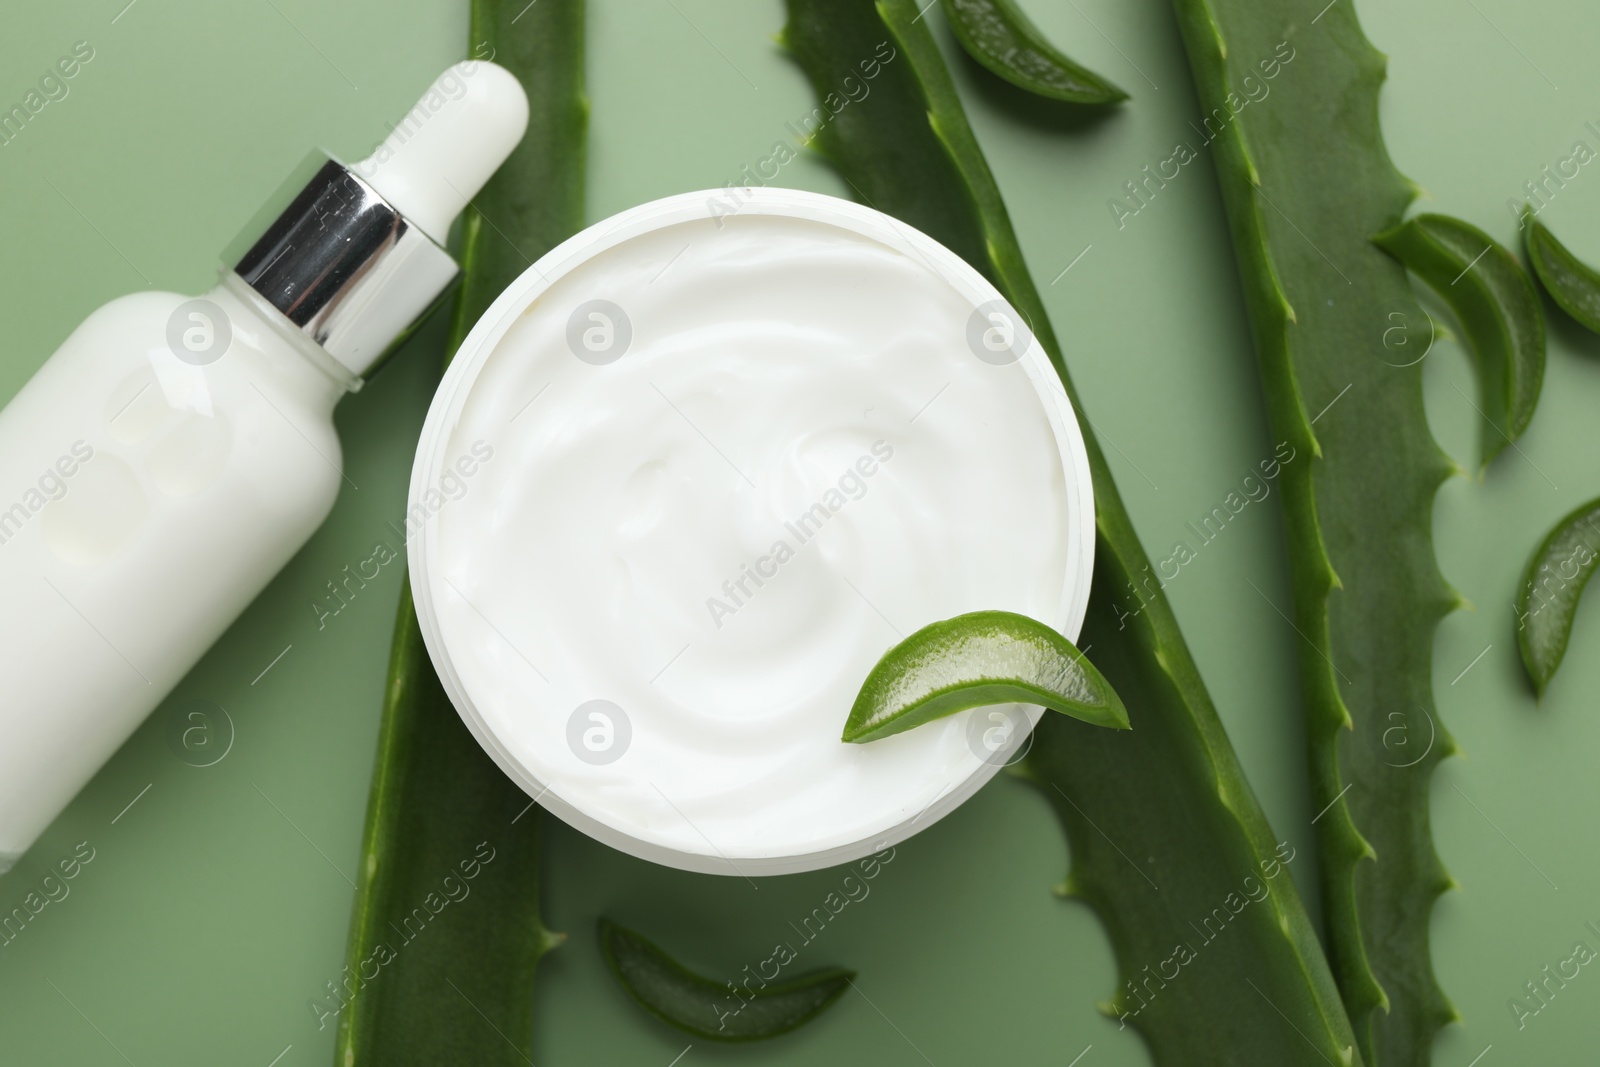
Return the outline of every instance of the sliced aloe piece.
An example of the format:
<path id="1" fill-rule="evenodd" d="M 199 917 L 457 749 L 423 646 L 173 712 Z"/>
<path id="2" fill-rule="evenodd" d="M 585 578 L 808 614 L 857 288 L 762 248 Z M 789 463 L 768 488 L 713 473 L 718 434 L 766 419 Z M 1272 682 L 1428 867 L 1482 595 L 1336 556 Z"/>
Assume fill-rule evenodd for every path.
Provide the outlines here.
<path id="1" fill-rule="evenodd" d="M 775 1037 L 793 1030 L 818 1016 L 841 996 L 855 976 L 855 972 L 837 967 L 810 971 L 783 982 L 770 982 L 746 969 L 746 980 L 739 984 L 714 982 L 689 970 L 642 936 L 602 918 L 599 922 L 600 947 L 609 966 L 631 996 L 649 1012 L 669 1024 L 701 1038 L 726 1042 L 745 1042 Z M 780 972 L 786 960 L 769 959 Z"/>
<path id="2" fill-rule="evenodd" d="M 1527 232 L 1526 240 L 1529 257 L 1535 272 L 1556 303 L 1571 316 L 1591 331 L 1600 332 L 1600 274 L 1582 262 L 1554 237 L 1546 226 L 1532 219 L 1530 211 L 1524 215 Z"/>
<path id="3" fill-rule="evenodd" d="M 943 0 L 943 8 L 959 42 L 972 58 L 1004 80 L 1028 92 L 1051 99 L 1080 104 L 1113 104 L 1129 98 L 1126 91 L 1069 58 L 1053 47 L 1011 0 Z"/>
<path id="4" fill-rule="evenodd" d="M 1518 642 L 1522 659 L 1537 694 L 1543 694 L 1565 655 L 1581 594 L 1600 561 L 1600 499 L 1586 503 L 1562 518 L 1549 532 L 1528 562 L 1517 604 Z"/>
<path id="5" fill-rule="evenodd" d="M 943 620 L 920 629 L 885 653 L 863 682 L 844 729 L 842 740 L 854 743 L 874 741 L 974 707 L 1007 703 L 1041 704 L 1089 723 L 1128 730 L 1128 713 L 1112 687 L 1074 645 L 1054 629 L 1028 617 L 1004 611 L 978 611 Z"/>
<path id="6" fill-rule="evenodd" d="M 1375 243 L 1423 280 L 1449 304 L 1462 325 L 1475 360 L 1480 381 L 1481 411 L 1491 426 L 1482 435 L 1481 457 L 1484 467 L 1527 428 L 1536 406 L 1545 369 L 1545 330 L 1542 310 L 1531 279 L 1512 254 L 1482 231 L 1456 218 L 1424 214 L 1373 237 Z"/>

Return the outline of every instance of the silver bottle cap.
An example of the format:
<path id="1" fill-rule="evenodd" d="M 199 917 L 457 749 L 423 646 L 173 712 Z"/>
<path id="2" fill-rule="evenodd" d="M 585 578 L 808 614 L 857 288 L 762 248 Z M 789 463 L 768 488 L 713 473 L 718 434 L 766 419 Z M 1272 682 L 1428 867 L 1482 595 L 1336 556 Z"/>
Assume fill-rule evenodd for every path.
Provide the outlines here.
<path id="1" fill-rule="evenodd" d="M 354 376 L 366 375 L 445 290 L 460 269 L 451 256 L 351 169 L 324 155 L 323 162 L 281 213 L 238 261 L 235 270 L 240 279 Z"/>

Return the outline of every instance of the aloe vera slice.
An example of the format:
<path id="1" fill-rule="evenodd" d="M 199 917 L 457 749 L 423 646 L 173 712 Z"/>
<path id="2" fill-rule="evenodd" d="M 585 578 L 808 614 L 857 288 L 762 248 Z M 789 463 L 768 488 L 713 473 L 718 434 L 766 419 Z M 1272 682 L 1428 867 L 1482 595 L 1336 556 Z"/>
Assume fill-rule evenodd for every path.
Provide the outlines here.
<path id="1" fill-rule="evenodd" d="M 1300 661 L 1328 955 L 1366 1063 L 1380 1067 L 1427 1064 L 1439 1028 L 1456 1016 L 1434 977 L 1429 952 L 1430 914 L 1436 897 L 1453 884 L 1438 858 L 1428 826 L 1432 769 L 1454 749 L 1433 702 L 1433 641 L 1438 622 L 1460 602 L 1440 573 L 1432 542 L 1433 504 L 1438 486 L 1456 470 L 1427 428 L 1421 362 L 1384 346 L 1408 333 L 1415 344 L 1428 335 L 1428 321 L 1402 266 L 1367 239 L 1400 223 L 1417 189 L 1393 167 L 1378 120 L 1386 60 L 1364 37 L 1352 3 L 1301 7 L 1284 0 L 1173 0 L 1203 111 L 1228 116 L 1228 99 L 1251 66 L 1283 49 L 1292 55 L 1267 107 L 1245 109 L 1224 124 L 1212 148 L 1255 345 L 1272 438 L 1289 443 L 1303 459 L 1285 465 L 1279 480 L 1294 597 L 1292 619 Z M 1131 708 L 1137 697 L 1112 676 Z M 1461 266 L 1487 247 L 1479 243 Z"/>
<path id="2" fill-rule="evenodd" d="M 1491 427 L 1482 434 L 1481 461 L 1484 466 L 1523 433 L 1534 414 L 1545 371 L 1545 330 L 1542 310 L 1531 280 L 1512 254 L 1482 231 L 1456 218 L 1424 214 L 1377 235 L 1373 241 L 1422 279 L 1449 304 L 1462 325 L 1477 365 L 1483 412 Z"/>
<path id="3" fill-rule="evenodd" d="M 1600 332 L 1600 274 L 1582 262 L 1557 240 L 1547 227 L 1533 219 L 1530 212 L 1524 214 L 1527 248 L 1532 266 L 1545 288 L 1557 304 L 1582 325 L 1595 332 Z"/>
<path id="4" fill-rule="evenodd" d="M 487 756 L 468 732 L 440 686 L 422 639 L 406 583 L 398 607 L 344 975 L 319 1003 L 340 1018 L 334 1059 L 337 1067 L 430 1067 L 468 1062 L 480 1067 L 525 1067 L 533 1029 L 533 980 L 538 959 L 563 938 L 547 931 L 539 915 L 539 811 Z M 491 58 L 520 78 L 531 102 L 525 139 L 464 214 L 460 260 L 465 268 L 446 352 L 451 354 L 494 297 L 537 256 L 580 228 L 587 105 L 583 91 L 583 0 L 473 0 L 470 37 L 477 58 Z"/>
<path id="5" fill-rule="evenodd" d="M 819 1016 L 849 988 L 856 972 L 835 967 L 813 970 L 781 982 L 770 981 L 746 967 L 742 983 L 719 983 L 694 973 L 640 935 L 602 918 L 598 923 L 601 951 L 613 973 L 632 997 L 650 1013 L 665 1022 L 698 1037 L 721 1042 L 746 1042 L 767 1039 L 787 1033 Z M 780 974 L 784 961 L 776 957 L 767 959 Z"/>
<path id="6" fill-rule="evenodd" d="M 1519 648 L 1523 662 L 1538 695 L 1545 690 L 1565 655 L 1581 594 L 1600 561 L 1600 500 L 1592 500 L 1566 515 L 1549 532 L 1529 560 L 1517 604 Z"/>
<path id="7" fill-rule="evenodd" d="M 979 611 L 927 625 L 888 650 L 869 673 L 848 716 L 841 740 L 856 743 L 871 742 L 974 707 L 1014 702 L 1039 704 L 1090 723 L 1120 729 L 1129 729 L 1127 711 L 1108 682 L 1068 640 L 1052 628 L 1026 616 L 1002 611 Z"/>
<path id="8" fill-rule="evenodd" d="M 1073 867 L 1061 891 L 1091 906 L 1106 927 L 1123 983 L 1103 1007 L 1142 1034 L 1160 1067 L 1263 1063 L 1279 1067 L 1348 1067 L 1361 1059 L 1322 950 L 1285 866 L 1296 853 L 1276 840 L 1246 780 L 1165 597 L 1155 594 L 1136 616 L 1117 607 L 1150 567 L 1094 435 L 1085 433 L 1096 503 L 1098 536 L 1091 598 L 1081 640 L 1128 707 L 1131 731 L 1104 730 L 1059 714 L 1043 717 L 1022 766 L 1058 814 L 1069 838 Z M 1085 411 L 1066 371 L 1056 339 L 999 194 L 933 39 L 912 0 L 787 0 L 789 19 L 782 37 L 819 95 L 827 93 L 886 40 L 895 49 L 866 100 L 845 110 L 820 131 L 820 146 L 864 201 L 932 235 L 991 279 L 1031 325 L 1078 411 Z M 1259 902 L 1240 907 L 1220 937 L 1205 942 L 1190 923 L 1261 888 Z M 1151 977 L 1175 964 L 1181 977 L 1173 981 Z"/>
<path id="9" fill-rule="evenodd" d="M 1112 104 L 1129 98 L 1127 93 L 1111 82 L 1077 63 L 1054 48 L 1012 0 L 943 0 L 943 8 L 959 42 L 972 58 L 1004 80 L 1030 93 L 1054 100 L 1082 104 Z"/>

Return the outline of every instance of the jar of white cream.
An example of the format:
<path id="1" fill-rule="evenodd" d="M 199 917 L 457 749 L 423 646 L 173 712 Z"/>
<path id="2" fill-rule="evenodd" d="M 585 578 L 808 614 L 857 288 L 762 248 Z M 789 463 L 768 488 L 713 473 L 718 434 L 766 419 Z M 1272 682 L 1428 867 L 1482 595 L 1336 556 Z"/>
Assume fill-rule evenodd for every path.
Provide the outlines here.
<path id="1" fill-rule="evenodd" d="M 414 464 L 407 520 L 409 561 L 421 630 L 441 680 L 466 724 L 503 770 L 556 816 L 612 847 L 685 870 L 747 877 L 803 871 L 846 862 L 896 843 L 953 810 L 1016 754 L 1041 708 L 978 708 L 869 745 L 843 744 L 839 735 L 860 685 L 884 651 L 927 623 L 992 608 L 1030 615 L 1076 639 L 1088 596 L 1094 537 L 1092 489 L 1080 431 L 1058 378 L 1025 324 L 987 280 L 936 241 L 879 212 L 827 196 L 783 189 L 746 189 L 729 215 L 724 191 L 683 194 L 626 211 L 580 233 L 532 265 L 484 314 L 455 357 L 431 406 Z"/>

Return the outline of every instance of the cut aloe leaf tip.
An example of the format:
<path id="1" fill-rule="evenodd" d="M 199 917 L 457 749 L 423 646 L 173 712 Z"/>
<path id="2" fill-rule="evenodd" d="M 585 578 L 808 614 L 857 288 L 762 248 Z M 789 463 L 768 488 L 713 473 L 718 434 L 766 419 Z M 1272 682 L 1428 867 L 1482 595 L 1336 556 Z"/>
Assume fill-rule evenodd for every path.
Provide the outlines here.
<path id="1" fill-rule="evenodd" d="M 1072 643 L 1049 626 L 1022 615 L 1001 611 L 978 611 L 927 625 L 889 650 L 869 673 L 851 710 L 841 739 L 854 743 L 874 741 L 974 707 L 1014 702 L 1041 704 L 1089 723 L 1120 729 L 1130 728 L 1126 709 L 1110 685 Z"/>
<path id="2" fill-rule="evenodd" d="M 1589 330 L 1600 333 L 1600 274 L 1579 260 L 1542 224 L 1533 219 L 1530 211 L 1523 215 L 1529 258 L 1536 274 L 1557 305 Z"/>
<path id="3" fill-rule="evenodd" d="M 1011 0 L 943 0 L 943 8 L 959 42 L 974 60 L 1009 83 L 1041 97 L 1071 103 L 1097 105 L 1117 103 L 1129 97 L 1124 90 L 1057 51 Z"/>
<path id="4" fill-rule="evenodd" d="M 1600 500 L 1591 501 L 1564 516 L 1548 533 L 1528 562 L 1517 604 L 1519 652 L 1537 695 L 1547 687 L 1564 658 L 1581 595 L 1600 561 Z"/>
<path id="5" fill-rule="evenodd" d="M 1480 230 L 1463 221 L 1438 214 L 1424 214 L 1377 235 L 1373 242 L 1428 284 L 1449 305 L 1460 322 L 1473 353 L 1480 382 L 1481 411 L 1490 425 L 1482 434 L 1481 461 L 1484 466 L 1522 434 L 1530 422 L 1539 397 L 1545 370 L 1545 331 L 1542 309 L 1530 277 L 1511 253 Z"/>
<path id="6" fill-rule="evenodd" d="M 741 983 L 719 983 L 690 971 L 641 935 L 601 918 L 598 927 L 601 948 L 608 965 L 630 995 L 651 1014 L 673 1026 L 704 1039 L 725 1042 L 747 1042 L 775 1037 L 789 1032 L 817 1017 L 841 996 L 855 977 L 855 972 L 836 967 L 809 971 L 782 982 L 770 981 L 746 968 Z M 768 958 L 778 969 L 794 958 L 792 950 L 787 959 Z"/>

